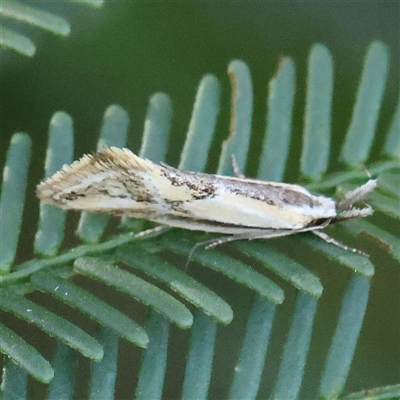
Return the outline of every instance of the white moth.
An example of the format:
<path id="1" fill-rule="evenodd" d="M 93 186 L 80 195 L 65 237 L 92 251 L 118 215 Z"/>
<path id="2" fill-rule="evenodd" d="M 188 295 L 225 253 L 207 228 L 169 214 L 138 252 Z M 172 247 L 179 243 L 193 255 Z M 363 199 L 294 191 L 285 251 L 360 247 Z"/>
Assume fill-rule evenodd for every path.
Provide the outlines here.
<path id="1" fill-rule="evenodd" d="M 307 231 L 311 231 L 323 239 L 353 252 L 363 253 L 343 245 L 321 231 L 329 224 L 353 218 L 370 216 L 373 212 L 372 207 L 356 208 L 352 205 L 365 198 L 376 186 L 376 180 L 371 179 L 363 185 L 348 193 L 338 202 L 328 197 L 312 194 L 304 188 L 298 185 L 191 172 L 184 172 L 164 164 L 157 164 L 137 156 L 127 149 L 113 147 L 94 155 L 86 155 L 70 165 L 65 165 L 59 172 L 37 185 L 37 196 L 44 202 L 65 209 L 83 210 L 144 219 L 165 225 L 192 230 L 221 233 L 231 235 L 210 241 L 209 247 L 239 239 L 273 238 Z"/>

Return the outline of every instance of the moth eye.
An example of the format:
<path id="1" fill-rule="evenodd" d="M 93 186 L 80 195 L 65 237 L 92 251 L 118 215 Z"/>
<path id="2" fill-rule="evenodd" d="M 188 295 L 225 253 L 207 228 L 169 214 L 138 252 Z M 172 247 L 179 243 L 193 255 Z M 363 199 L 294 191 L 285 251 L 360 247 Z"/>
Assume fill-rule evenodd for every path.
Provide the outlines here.
<path id="1" fill-rule="evenodd" d="M 275 205 L 274 201 L 270 199 L 268 199 L 267 202 L 267 204 L 271 205 Z"/>

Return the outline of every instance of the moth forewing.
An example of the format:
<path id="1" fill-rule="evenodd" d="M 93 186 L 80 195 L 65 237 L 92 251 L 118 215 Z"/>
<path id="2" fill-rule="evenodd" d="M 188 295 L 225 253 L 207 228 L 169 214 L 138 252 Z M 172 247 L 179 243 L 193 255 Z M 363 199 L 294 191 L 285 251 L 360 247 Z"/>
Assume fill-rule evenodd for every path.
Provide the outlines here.
<path id="1" fill-rule="evenodd" d="M 372 180 L 345 195 L 341 201 L 337 202 L 328 197 L 313 194 L 298 185 L 208 174 L 181 171 L 164 164 L 160 165 L 139 157 L 128 150 L 113 147 L 94 155 L 86 155 L 69 166 L 65 166 L 58 172 L 38 185 L 37 194 L 42 201 L 66 209 L 84 210 L 145 219 L 166 225 L 202 231 L 234 235 L 218 242 L 230 241 L 244 238 L 249 239 L 278 237 L 306 231 L 321 230 L 332 221 L 336 221 L 370 215 L 373 210 L 369 207 L 359 209 L 353 208 L 353 204 L 361 200 L 376 187 L 376 181 Z"/>

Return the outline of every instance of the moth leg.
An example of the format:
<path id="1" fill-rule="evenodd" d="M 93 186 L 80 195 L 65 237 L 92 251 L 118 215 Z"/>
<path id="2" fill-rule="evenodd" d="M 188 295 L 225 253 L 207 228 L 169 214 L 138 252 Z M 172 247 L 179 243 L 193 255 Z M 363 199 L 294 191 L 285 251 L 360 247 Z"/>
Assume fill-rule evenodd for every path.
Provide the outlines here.
<path id="1" fill-rule="evenodd" d="M 317 227 L 310 227 L 297 230 L 281 229 L 271 229 L 257 230 L 240 234 L 217 238 L 210 241 L 210 243 L 206 245 L 205 249 L 209 249 L 218 246 L 222 244 L 239 240 L 269 239 L 291 235 L 311 230 L 315 230 Z"/>
<path id="2" fill-rule="evenodd" d="M 229 236 L 225 236 L 204 241 L 199 242 L 194 245 L 191 249 L 185 266 L 185 270 L 186 270 L 194 253 L 199 247 L 203 247 L 207 250 L 213 248 L 222 244 L 238 240 L 249 239 L 249 240 L 254 239 L 257 237 L 265 237 L 265 230 L 257 230 L 255 231 L 242 234 L 238 234 Z M 258 232 L 258 236 L 255 236 L 257 232 Z M 277 231 L 275 230 L 269 230 L 272 231 Z"/>
<path id="3" fill-rule="evenodd" d="M 169 227 L 164 225 L 160 225 L 143 231 L 142 231 L 136 234 L 135 235 L 135 239 L 138 239 L 149 236 L 152 237 L 157 236 L 165 232 L 171 228 Z"/>
<path id="4" fill-rule="evenodd" d="M 231 157 L 232 161 L 232 165 L 235 176 L 239 178 L 244 179 L 247 177 L 241 172 L 237 162 L 236 158 L 234 154 L 232 154 Z"/>
<path id="5" fill-rule="evenodd" d="M 191 258 L 196 249 L 203 246 L 207 250 L 223 244 L 239 240 L 269 239 L 291 235 L 298 233 L 304 232 L 311 231 L 315 232 L 325 228 L 329 224 L 330 218 L 322 224 L 318 226 L 310 226 L 295 230 L 291 229 L 264 229 L 254 230 L 247 232 L 233 235 L 229 236 L 225 236 L 204 241 L 195 244 L 190 251 L 188 259 L 185 268 L 188 266 Z"/>
<path id="6" fill-rule="evenodd" d="M 317 236 L 322 239 L 328 243 L 332 244 L 347 251 L 351 251 L 352 252 L 368 258 L 369 258 L 369 255 L 362 251 L 358 249 L 347 246 L 326 234 L 326 233 L 319 230 L 313 230 L 312 232 Z"/>
<path id="7" fill-rule="evenodd" d="M 186 262 L 184 270 L 186 271 L 194 253 L 199 247 L 205 246 L 206 250 L 208 248 L 208 244 L 212 244 L 216 239 L 209 239 L 211 240 L 202 241 L 195 244 L 191 249 L 189 253 L 188 258 Z"/>
<path id="8" fill-rule="evenodd" d="M 268 239 L 286 236 L 309 231 L 314 231 L 323 229 L 330 223 L 330 218 L 322 224 L 318 226 L 312 226 L 306 227 L 299 229 L 265 229 L 253 230 L 248 232 L 227 236 L 217 238 L 201 243 L 206 244 L 205 249 L 209 249 L 225 243 L 240 240 Z"/>
<path id="9" fill-rule="evenodd" d="M 257 238 L 253 235 L 257 232 L 261 235 L 265 235 L 265 230 L 257 230 L 254 232 L 246 233 L 242 234 L 238 234 L 229 236 L 225 236 L 208 240 L 202 241 L 195 244 L 191 249 L 185 266 L 185 270 L 186 270 L 194 253 L 199 247 L 203 247 L 203 245 L 206 250 L 228 242 L 245 239 L 253 239 Z"/>

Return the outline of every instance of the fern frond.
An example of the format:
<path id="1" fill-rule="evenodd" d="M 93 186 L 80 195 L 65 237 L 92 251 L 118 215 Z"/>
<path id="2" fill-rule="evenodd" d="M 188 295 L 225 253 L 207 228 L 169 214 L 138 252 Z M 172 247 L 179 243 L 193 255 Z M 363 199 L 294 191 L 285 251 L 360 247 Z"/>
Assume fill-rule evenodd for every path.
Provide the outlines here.
<path id="1" fill-rule="evenodd" d="M 392 385 L 375 388 L 363 390 L 358 392 L 352 393 L 341 398 L 344 400 L 362 400 L 370 398 L 393 399 L 400 398 L 400 384 Z"/>
<path id="2" fill-rule="evenodd" d="M 3 0 L 0 5 L 0 16 L 25 23 L 48 31 L 54 34 L 62 36 L 68 36 L 71 30 L 70 25 L 65 19 L 54 14 L 35 7 L 24 4 L 14 0 Z M 32 57 L 36 51 L 36 46 L 28 37 L 13 30 L 0 25 L 1 34 L 0 37 L 0 45 L 6 48 L 27 56 Z M 80 3 L 85 3 L 94 7 L 99 7 L 103 4 L 103 0 L 79 0 Z"/>

